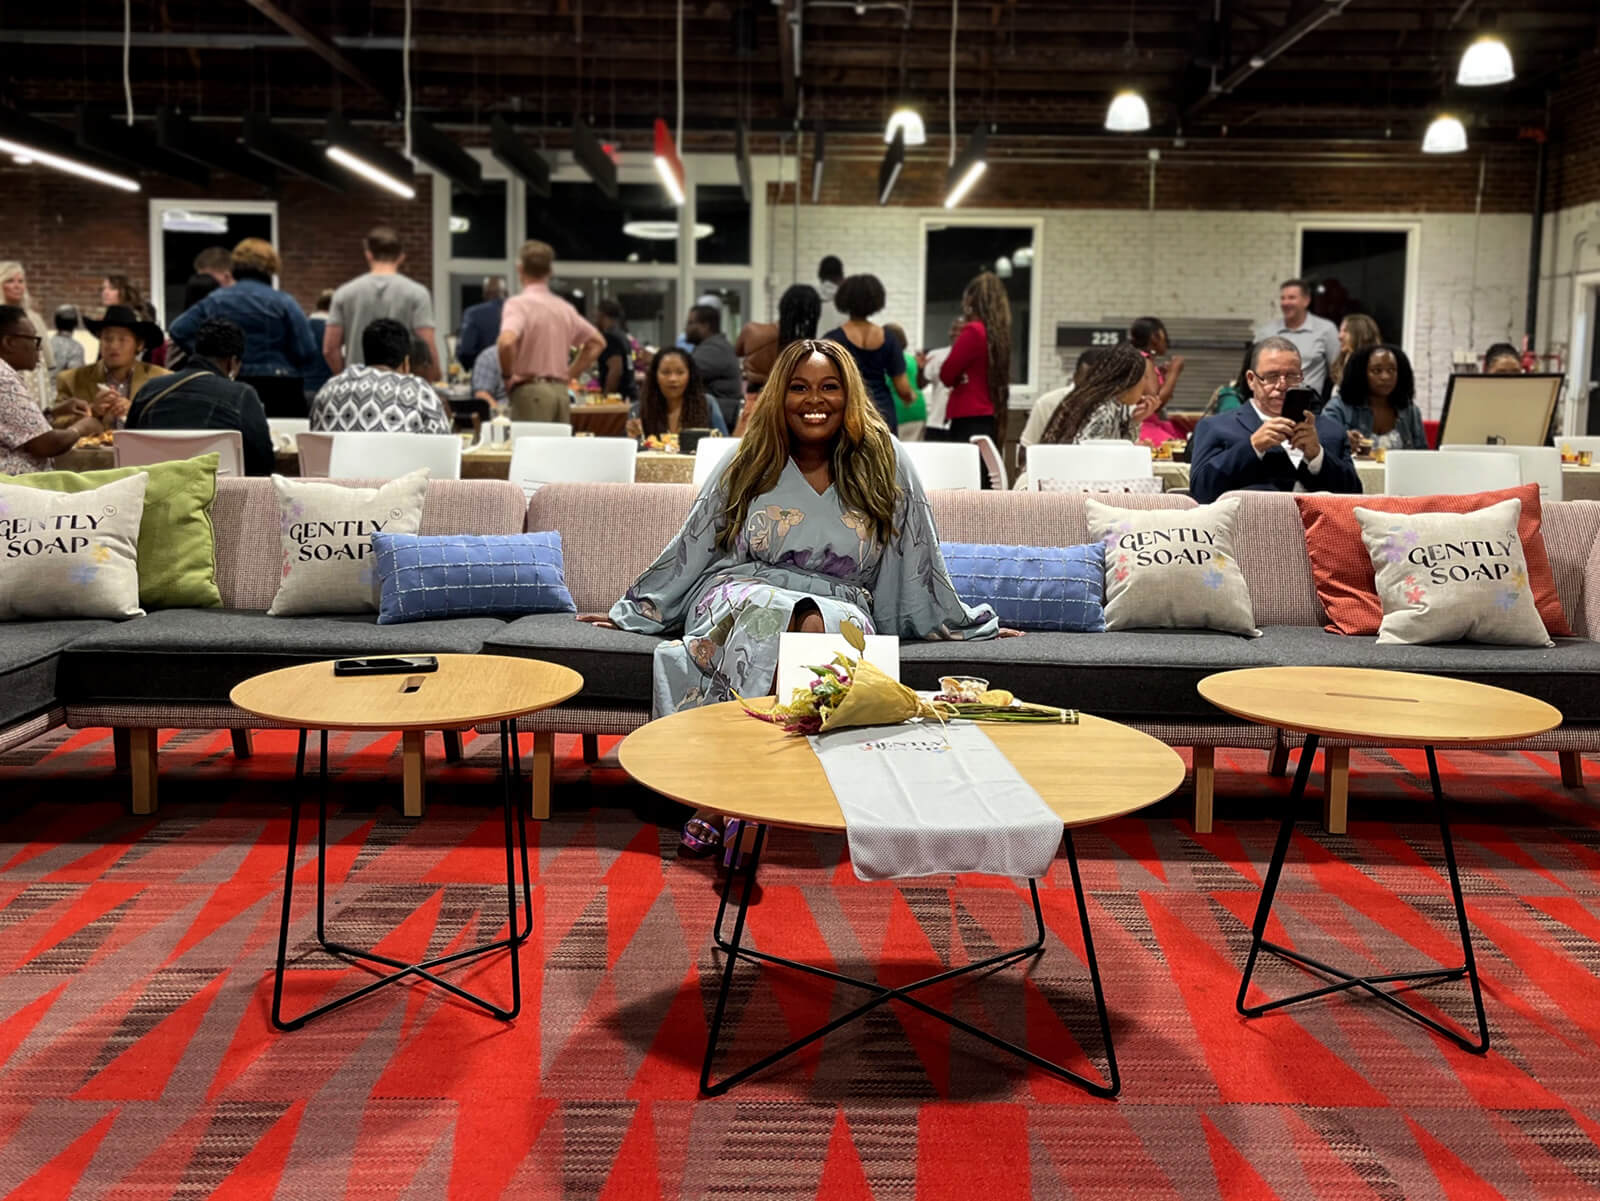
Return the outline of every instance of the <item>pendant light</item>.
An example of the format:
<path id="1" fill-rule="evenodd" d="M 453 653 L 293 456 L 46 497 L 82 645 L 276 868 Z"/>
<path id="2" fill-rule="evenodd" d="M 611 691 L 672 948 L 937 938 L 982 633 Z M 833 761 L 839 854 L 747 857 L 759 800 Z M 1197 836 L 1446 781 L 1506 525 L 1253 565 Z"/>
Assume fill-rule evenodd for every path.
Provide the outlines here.
<path id="1" fill-rule="evenodd" d="M 1464 126 L 1456 117 L 1446 114 L 1441 114 L 1435 118 L 1426 130 L 1422 146 L 1422 152 L 1430 154 L 1448 154 L 1464 152 L 1468 147 L 1467 135 Z"/>
<path id="2" fill-rule="evenodd" d="M 1460 60 L 1456 82 L 1460 85 L 1477 87 L 1498 85 L 1510 82 L 1516 77 L 1510 52 L 1503 41 L 1492 35 L 1484 35 L 1469 45 Z"/>
<path id="3" fill-rule="evenodd" d="M 682 133 L 684 86 L 683 61 L 683 0 L 677 0 L 675 36 L 676 136 L 669 130 L 665 121 L 657 117 L 654 123 L 654 166 L 674 206 L 680 207 L 685 204 L 686 197 L 684 168 L 678 153 L 678 146 Z"/>
<path id="4" fill-rule="evenodd" d="M 1116 95 L 1109 106 L 1104 123 L 1108 131 L 1123 133 L 1143 132 L 1149 129 L 1151 124 L 1148 107 L 1142 96 L 1137 91 L 1125 90 Z"/>
<path id="5" fill-rule="evenodd" d="M 903 132 L 905 146 L 916 146 L 925 144 L 927 139 L 924 121 L 917 111 L 907 106 L 902 106 L 895 109 L 889 118 L 884 131 L 884 140 L 886 144 L 893 144 L 897 133 Z"/>

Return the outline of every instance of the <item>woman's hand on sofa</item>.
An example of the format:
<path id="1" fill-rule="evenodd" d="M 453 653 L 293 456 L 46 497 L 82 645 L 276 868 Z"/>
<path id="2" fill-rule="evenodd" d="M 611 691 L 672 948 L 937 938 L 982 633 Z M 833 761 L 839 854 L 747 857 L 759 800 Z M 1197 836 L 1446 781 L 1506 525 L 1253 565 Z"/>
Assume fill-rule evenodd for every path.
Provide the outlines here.
<path id="1" fill-rule="evenodd" d="M 577 614 L 577 620 L 584 623 L 594 625 L 601 628 L 618 629 L 617 625 L 611 621 L 607 614 Z"/>
<path id="2" fill-rule="evenodd" d="M 997 631 L 996 637 L 1001 638 L 1009 638 L 1020 637 L 1024 635 L 1025 631 L 1004 627 L 999 627 Z"/>

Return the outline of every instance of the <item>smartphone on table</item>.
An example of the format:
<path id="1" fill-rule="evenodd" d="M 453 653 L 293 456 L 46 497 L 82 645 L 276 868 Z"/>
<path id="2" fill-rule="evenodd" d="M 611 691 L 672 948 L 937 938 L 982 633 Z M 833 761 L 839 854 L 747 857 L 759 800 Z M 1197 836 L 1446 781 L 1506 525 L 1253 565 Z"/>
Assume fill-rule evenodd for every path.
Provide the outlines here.
<path id="1" fill-rule="evenodd" d="M 336 660 L 334 664 L 334 676 L 376 675 L 385 674 L 410 674 L 436 672 L 438 668 L 437 658 L 432 655 L 411 655 L 413 656 L 363 657 Z"/>

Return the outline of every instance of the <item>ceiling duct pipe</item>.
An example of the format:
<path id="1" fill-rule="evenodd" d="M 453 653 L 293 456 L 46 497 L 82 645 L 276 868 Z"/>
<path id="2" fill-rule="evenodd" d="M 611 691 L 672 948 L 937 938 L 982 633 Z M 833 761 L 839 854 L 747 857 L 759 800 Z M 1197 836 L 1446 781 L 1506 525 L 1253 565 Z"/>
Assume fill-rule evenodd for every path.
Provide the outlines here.
<path id="1" fill-rule="evenodd" d="M 1183 116 L 1186 122 L 1222 95 L 1230 94 L 1243 83 L 1293 46 L 1300 40 L 1329 20 L 1341 15 L 1351 0 L 1322 0 L 1321 4 L 1286 26 L 1265 46 L 1251 55 L 1246 62 L 1236 67 L 1185 109 Z"/>

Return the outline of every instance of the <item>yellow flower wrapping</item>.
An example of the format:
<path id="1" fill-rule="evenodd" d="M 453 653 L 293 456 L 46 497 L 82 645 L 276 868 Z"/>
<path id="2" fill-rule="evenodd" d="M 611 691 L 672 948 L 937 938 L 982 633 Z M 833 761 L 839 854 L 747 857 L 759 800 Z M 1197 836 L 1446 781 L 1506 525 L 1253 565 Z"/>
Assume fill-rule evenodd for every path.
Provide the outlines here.
<path id="1" fill-rule="evenodd" d="M 899 724 L 919 715 L 932 715 L 932 709 L 923 702 L 912 689 L 896 681 L 867 661 L 859 660 L 851 671 L 851 685 L 841 703 L 829 712 L 821 727 L 824 732 L 840 728 Z"/>

